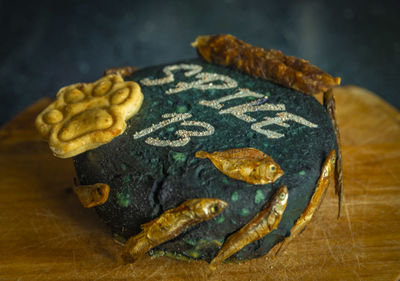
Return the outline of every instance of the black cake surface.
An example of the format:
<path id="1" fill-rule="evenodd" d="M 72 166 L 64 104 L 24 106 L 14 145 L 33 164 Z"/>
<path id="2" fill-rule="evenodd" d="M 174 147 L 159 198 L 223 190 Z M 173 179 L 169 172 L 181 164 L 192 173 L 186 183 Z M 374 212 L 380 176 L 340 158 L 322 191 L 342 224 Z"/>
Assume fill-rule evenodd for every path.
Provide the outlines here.
<path id="1" fill-rule="evenodd" d="M 273 83 L 247 75 L 235 70 L 210 64 L 200 59 L 194 59 L 143 69 L 124 79 L 137 82 L 141 87 L 144 98 L 143 105 L 137 114 L 127 121 L 128 126 L 125 132 L 111 142 L 96 149 L 84 153 L 74 158 L 75 167 L 81 184 L 107 183 L 111 189 L 108 201 L 96 209 L 101 218 L 110 226 L 114 234 L 126 239 L 140 231 L 140 225 L 151 220 L 168 210 L 191 198 L 214 197 L 226 201 L 229 205 L 219 216 L 190 228 L 176 238 L 159 246 L 157 250 L 181 255 L 191 258 L 209 260 L 214 257 L 226 237 L 240 228 L 254 217 L 282 185 L 286 185 L 289 191 L 288 205 L 278 228 L 262 239 L 247 246 L 237 253 L 234 258 L 245 259 L 263 256 L 277 243 L 289 234 L 291 227 L 304 210 L 313 193 L 323 162 L 330 150 L 336 149 L 335 135 L 328 112 L 312 97 Z M 244 147 L 251 147 L 262 151 L 273 158 L 286 173 L 273 184 L 255 185 L 231 178 L 223 174 L 207 159 L 195 158 L 195 153 L 200 150 L 211 152 Z M 189 139 L 183 137 L 183 129 L 190 133 Z"/>

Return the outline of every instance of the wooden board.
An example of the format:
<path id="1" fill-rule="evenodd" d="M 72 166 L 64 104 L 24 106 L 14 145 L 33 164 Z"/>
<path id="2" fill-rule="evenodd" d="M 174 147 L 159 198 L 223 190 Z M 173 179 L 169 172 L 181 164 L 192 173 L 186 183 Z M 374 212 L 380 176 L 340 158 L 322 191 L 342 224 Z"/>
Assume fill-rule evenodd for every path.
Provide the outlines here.
<path id="1" fill-rule="evenodd" d="M 398 280 L 400 276 L 400 113 L 373 94 L 361 88 L 349 86 L 335 89 L 338 119 L 342 135 L 345 186 L 343 216 L 337 221 L 337 202 L 332 185 L 320 209 L 307 229 L 289 245 L 285 251 L 275 258 L 271 255 L 238 264 L 224 264 L 208 279 L 207 274 L 208 263 L 202 261 L 184 262 L 164 257 L 155 259 L 145 256 L 132 265 L 123 265 L 120 259 L 122 247 L 114 242 L 106 226 L 102 224 L 92 209 L 83 209 L 71 189 L 74 172 L 71 159 L 57 159 L 51 155 L 46 143 L 42 142 L 32 126 L 36 114 L 50 101 L 42 100 L 27 109 L 4 127 L 0 133 L 0 280 L 209 280 Z"/>

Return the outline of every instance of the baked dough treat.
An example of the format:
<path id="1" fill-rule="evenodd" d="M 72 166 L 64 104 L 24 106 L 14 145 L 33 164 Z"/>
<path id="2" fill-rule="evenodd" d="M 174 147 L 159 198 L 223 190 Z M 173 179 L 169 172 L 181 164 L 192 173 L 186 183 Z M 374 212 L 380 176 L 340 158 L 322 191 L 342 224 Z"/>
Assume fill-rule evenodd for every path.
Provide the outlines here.
<path id="1" fill-rule="evenodd" d="M 138 84 L 130 81 L 124 82 L 123 78 L 119 75 L 108 75 L 93 83 L 81 83 L 70 85 L 59 90 L 56 100 L 47 107 L 44 111 L 40 113 L 36 120 L 36 126 L 41 136 L 49 142 L 49 145 L 55 156 L 62 158 L 72 157 L 83 152 L 97 147 L 110 141 L 124 131 L 126 127 L 125 121 L 134 115 L 139 109 L 143 100 L 143 95 Z"/>

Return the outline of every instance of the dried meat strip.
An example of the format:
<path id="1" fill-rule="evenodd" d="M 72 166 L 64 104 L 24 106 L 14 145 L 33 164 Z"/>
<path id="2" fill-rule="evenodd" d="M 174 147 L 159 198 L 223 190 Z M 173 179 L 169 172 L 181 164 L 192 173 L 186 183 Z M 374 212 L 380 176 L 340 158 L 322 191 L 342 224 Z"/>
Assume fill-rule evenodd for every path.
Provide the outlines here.
<path id="1" fill-rule="evenodd" d="M 308 61 L 291 56 L 285 56 L 281 51 L 275 50 L 269 50 L 253 46 L 238 39 L 231 35 L 214 35 L 212 36 L 199 36 L 192 45 L 197 48 L 198 52 L 206 61 L 226 66 L 234 67 L 251 75 L 269 80 L 296 90 L 308 95 L 312 95 L 326 92 L 333 87 L 340 84 L 340 77 L 334 78 L 308 62 Z"/>

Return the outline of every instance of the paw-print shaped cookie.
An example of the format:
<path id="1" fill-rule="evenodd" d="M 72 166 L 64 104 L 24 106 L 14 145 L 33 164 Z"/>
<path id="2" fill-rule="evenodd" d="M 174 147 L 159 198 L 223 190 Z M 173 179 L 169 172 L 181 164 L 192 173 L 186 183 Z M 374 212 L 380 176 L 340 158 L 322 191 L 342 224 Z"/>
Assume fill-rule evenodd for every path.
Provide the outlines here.
<path id="1" fill-rule="evenodd" d="M 115 137 L 123 133 L 126 127 L 126 121 L 139 111 L 143 100 L 143 95 L 138 84 L 132 81 L 124 82 L 123 78 L 119 75 L 108 75 L 93 83 L 80 83 L 61 88 L 57 94 L 57 99 L 39 114 L 36 120 L 36 126 L 41 135 L 49 142 L 50 148 L 57 157 L 64 158 L 71 157 L 109 142 Z"/>

